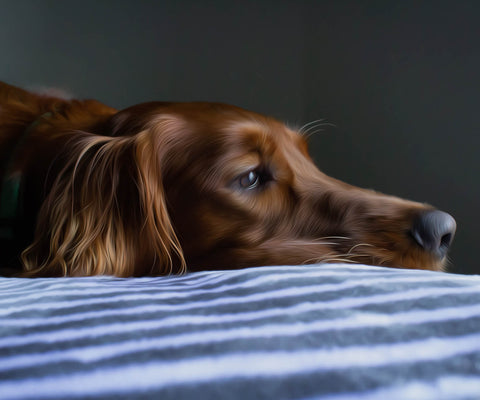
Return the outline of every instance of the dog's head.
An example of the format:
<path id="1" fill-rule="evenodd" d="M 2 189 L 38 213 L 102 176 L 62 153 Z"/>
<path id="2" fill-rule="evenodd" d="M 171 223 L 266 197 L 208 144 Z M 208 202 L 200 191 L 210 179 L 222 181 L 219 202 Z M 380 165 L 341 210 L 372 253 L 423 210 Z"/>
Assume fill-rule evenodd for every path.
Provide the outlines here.
<path id="1" fill-rule="evenodd" d="M 225 269 L 264 265 L 343 261 L 396 267 L 440 270 L 445 263 L 446 253 L 455 233 L 455 222 L 452 217 L 429 206 L 354 187 L 329 177 L 317 169 L 309 156 L 305 137 L 274 119 L 228 105 L 207 103 L 147 103 L 119 112 L 104 126 L 103 136 L 87 134 L 77 139 L 71 149 L 73 160 L 62 170 L 42 210 L 40 224 L 61 226 L 61 234 L 50 234 L 47 242 L 60 241 L 55 250 L 64 247 L 63 255 L 71 257 L 62 270 L 75 274 L 106 273 L 125 275 L 157 274 L 190 270 L 221 268 Z M 36 248 L 35 243 L 25 254 L 26 261 Z M 90 255 L 87 264 L 82 258 L 81 252 Z M 65 215 L 65 207 L 72 210 L 69 217 Z M 82 241 L 82 236 L 90 236 L 89 241 Z M 105 264 L 103 268 L 94 267 L 100 262 Z"/>

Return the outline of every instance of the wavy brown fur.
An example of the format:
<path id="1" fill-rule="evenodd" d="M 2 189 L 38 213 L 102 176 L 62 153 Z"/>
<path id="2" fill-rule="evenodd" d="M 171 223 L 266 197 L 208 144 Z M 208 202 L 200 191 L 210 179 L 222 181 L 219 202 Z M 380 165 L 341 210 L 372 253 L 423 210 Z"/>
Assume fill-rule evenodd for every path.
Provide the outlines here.
<path id="1" fill-rule="evenodd" d="M 13 167 L 0 172 L 4 176 L 19 171 L 24 178 L 25 202 L 24 227 L 35 226 L 34 231 L 25 230 L 17 258 L 24 276 L 77 276 L 107 274 L 119 276 L 161 275 L 210 268 L 239 268 L 257 265 L 296 264 L 320 261 L 331 262 L 340 261 L 409 268 L 441 269 L 445 262 L 426 252 L 412 240 L 409 231 L 414 217 L 429 206 L 357 188 L 328 177 L 317 169 L 308 155 L 305 139 L 300 134 L 271 118 L 228 105 L 205 103 L 145 103 L 119 112 L 93 100 L 79 101 L 34 94 L 0 82 L 0 146 L 2 158 L 13 159 Z M 33 123 L 33 127 L 19 150 L 17 141 Z M 258 177 L 257 185 L 247 186 L 251 171 Z"/>

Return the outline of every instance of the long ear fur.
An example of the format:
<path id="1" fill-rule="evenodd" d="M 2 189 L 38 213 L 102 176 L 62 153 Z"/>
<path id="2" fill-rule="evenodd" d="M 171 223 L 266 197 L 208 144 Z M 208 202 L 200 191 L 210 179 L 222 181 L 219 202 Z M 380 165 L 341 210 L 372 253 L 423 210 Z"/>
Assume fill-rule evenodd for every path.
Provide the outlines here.
<path id="1" fill-rule="evenodd" d="M 39 213 L 34 243 L 21 254 L 26 276 L 75 276 L 109 274 L 118 276 L 161 275 L 184 272 L 186 268 L 181 249 L 168 215 L 162 183 L 159 149 L 154 145 L 153 134 L 147 130 L 133 136 L 108 137 L 82 133 L 69 146 L 71 159 L 57 177 Z"/>

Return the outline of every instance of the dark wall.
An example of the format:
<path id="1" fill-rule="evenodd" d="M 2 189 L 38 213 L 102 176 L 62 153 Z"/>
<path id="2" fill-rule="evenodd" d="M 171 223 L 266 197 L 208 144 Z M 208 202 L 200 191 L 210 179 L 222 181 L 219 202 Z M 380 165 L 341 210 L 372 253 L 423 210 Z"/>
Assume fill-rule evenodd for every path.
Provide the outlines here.
<path id="1" fill-rule="evenodd" d="M 480 3 L 475 1 L 245 1 L 232 3 L 224 1 L 22 1 L 0 1 L 0 80 L 24 87 L 52 86 L 65 89 L 77 96 L 96 98 L 118 108 L 149 100 L 203 100 L 227 102 L 268 114 L 298 125 L 321 118 L 332 124 L 311 138 L 311 148 L 318 165 L 327 173 L 350 183 L 429 203 L 452 213 L 459 224 L 451 258 L 455 271 L 480 273 L 475 258 L 476 229 L 479 213 L 476 207 L 480 189 L 478 182 L 478 106 L 480 94 L 480 25 L 478 21 Z"/>

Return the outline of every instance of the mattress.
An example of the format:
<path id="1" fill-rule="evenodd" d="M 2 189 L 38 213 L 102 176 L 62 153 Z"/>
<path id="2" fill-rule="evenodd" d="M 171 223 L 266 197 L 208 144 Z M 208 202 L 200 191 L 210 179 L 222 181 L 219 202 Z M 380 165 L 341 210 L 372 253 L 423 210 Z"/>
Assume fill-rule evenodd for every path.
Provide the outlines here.
<path id="1" fill-rule="evenodd" d="M 400 399 L 480 399 L 480 277 L 411 270 L 400 270 L 357 265 L 319 265 L 264 267 L 233 271 L 202 272 L 173 277 L 153 277 L 124 279 L 109 277 L 30 279 L 0 278 L 0 399 L 336 399 Z"/>

